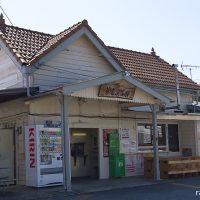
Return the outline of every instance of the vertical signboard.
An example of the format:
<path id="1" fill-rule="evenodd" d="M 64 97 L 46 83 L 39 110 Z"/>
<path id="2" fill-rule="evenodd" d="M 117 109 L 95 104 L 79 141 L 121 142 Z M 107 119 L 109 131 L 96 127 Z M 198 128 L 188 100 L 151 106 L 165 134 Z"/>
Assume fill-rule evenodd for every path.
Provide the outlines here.
<path id="1" fill-rule="evenodd" d="M 37 167 L 36 163 L 37 158 L 36 145 L 37 147 L 36 132 L 36 126 L 27 126 L 25 132 L 25 148 L 26 166 L 26 185 L 32 185 L 32 183 L 36 183 L 38 179 L 37 174 Z"/>

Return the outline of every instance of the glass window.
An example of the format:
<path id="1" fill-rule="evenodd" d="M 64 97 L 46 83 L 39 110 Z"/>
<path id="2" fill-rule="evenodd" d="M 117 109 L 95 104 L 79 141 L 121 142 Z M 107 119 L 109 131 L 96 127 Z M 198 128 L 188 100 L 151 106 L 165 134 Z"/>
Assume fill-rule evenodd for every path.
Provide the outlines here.
<path id="1" fill-rule="evenodd" d="M 152 136 L 151 125 L 145 124 L 139 124 L 137 128 L 138 128 L 138 145 L 141 146 L 150 146 L 152 145 L 152 141 L 153 137 Z"/>
<path id="2" fill-rule="evenodd" d="M 153 145 L 153 140 L 152 125 L 150 124 L 138 124 L 137 128 L 138 132 L 138 146 L 140 150 L 143 147 L 152 147 Z M 166 125 L 164 124 L 158 124 L 157 128 L 158 134 L 158 144 L 160 147 L 159 149 L 162 150 L 166 150 Z M 153 149 L 151 148 L 144 148 L 147 149 Z M 163 146 L 165 147 L 162 148 L 162 146 Z"/>

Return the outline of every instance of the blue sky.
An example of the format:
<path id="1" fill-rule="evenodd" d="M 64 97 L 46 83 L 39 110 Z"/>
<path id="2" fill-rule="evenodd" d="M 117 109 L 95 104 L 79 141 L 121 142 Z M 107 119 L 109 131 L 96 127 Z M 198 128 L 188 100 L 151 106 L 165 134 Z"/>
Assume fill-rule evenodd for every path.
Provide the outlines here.
<path id="1" fill-rule="evenodd" d="M 195 65 L 200 66 L 200 0 L 97 0 L 39 0 L 0 0 L 0 4 L 3 8 L 15 26 L 36 30 L 48 33 L 55 34 L 84 19 L 88 20 L 89 24 L 98 35 L 107 45 L 135 50 L 148 53 L 153 46 L 157 54 L 171 64 L 173 63 Z M 200 83 L 200 68 L 192 70 L 192 79 Z M 189 69 L 184 69 L 184 74 L 190 75 Z M 8 20 L 5 21 L 9 24 Z"/>

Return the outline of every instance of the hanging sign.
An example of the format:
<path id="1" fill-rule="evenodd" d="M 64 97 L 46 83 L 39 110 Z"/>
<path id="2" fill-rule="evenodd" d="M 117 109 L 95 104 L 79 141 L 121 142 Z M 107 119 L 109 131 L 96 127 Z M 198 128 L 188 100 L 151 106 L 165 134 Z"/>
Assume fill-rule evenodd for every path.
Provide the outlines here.
<path id="1" fill-rule="evenodd" d="M 133 99 L 135 91 L 135 88 L 126 88 L 122 86 L 115 84 L 105 84 L 100 86 L 99 97 L 107 97 L 120 98 L 129 99 Z"/>

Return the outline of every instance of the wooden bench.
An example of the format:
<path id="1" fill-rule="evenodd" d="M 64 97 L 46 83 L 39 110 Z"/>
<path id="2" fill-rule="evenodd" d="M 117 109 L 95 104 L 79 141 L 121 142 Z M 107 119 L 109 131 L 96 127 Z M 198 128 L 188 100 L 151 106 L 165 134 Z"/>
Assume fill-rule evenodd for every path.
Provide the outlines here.
<path id="1" fill-rule="evenodd" d="M 200 171 L 200 157 L 160 157 L 160 177 L 163 179 L 167 179 L 173 176 L 183 176 L 183 177 L 187 175 L 195 175 L 195 176 L 199 175 Z M 144 175 L 147 177 L 153 177 L 153 157 L 145 157 L 144 160 Z"/>

